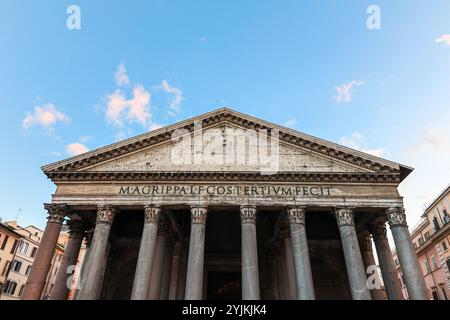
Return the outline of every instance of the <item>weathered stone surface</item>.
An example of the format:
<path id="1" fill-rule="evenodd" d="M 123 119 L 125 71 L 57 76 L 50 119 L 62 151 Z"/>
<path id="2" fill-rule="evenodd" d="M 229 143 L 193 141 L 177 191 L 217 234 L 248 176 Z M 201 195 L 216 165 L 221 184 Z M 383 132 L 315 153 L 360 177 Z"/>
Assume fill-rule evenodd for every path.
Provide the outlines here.
<path id="1" fill-rule="evenodd" d="M 211 146 L 207 141 L 203 146 L 203 161 L 200 163 L 189 163 L 177 164 L 172 155 L 174 142 L 170 141 L 111 161 L 88 168 L 87 171 L 170 171 L 174 170 L 187 171 L 258 171 L 263 167 L 257 163 L 252 164 L 249 158 L 249 148 L 243 148 L 235 147 L 234 154 L 245 155 L 244 162 L 227 164 L 226 154 L 227 150 L 225 145 L 219 150 L 215 150 L 214 158 L 209 157 L 205 157 Z M 370 170 L 365 170 L 338 160 L 328 158 L 297 147 L 292 146 L 285 143 L 280 143 L 279 156 L 279 171 L 286 171 L 319 172 L 367 172 Z M 233 128 L 230 126 L 221 126 L 221 131 Z M 238 132 L 242 137 L 245 133 L 244 130 L 237 128 Z M 191 149 L 191 159 L 194 159 L 193 149 Z"/>

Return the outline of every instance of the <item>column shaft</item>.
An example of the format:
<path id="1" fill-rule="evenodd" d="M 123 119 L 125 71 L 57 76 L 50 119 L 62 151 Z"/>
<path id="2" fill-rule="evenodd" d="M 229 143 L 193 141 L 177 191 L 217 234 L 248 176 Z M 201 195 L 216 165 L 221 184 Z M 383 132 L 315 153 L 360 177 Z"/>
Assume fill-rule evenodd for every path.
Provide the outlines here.
<path id="1" fill-rule="evenodd" d="M 269 256 L 269 261 L 270 279 L 271 285 L 272 299 L 276 300 L 280 300 L 279 287 L 278 275 L 277 268 L 277 262 L 276 258 L 277 258 L 276 250 L 277 249 L 273 248 Z"/>
<path id="2" fill-rule="evenodd" d="M 336 208 L 336 218 L 338 223 L 346 266 L 349 280 L 352 297 L 355 300 L 371 300 L 371 294 L 366 284 L 367 279 L 355 229 L 353 217 L 353 213 L 351 208 Z"/>
<path id="3" fill-rule="evenodd" d="M 241 228 L 242 260 L 242 300 L 259 300 L 260 298 L 259 276 L 258 265 L 257 246 L 256 223 L 256 207 L 250 206 L 241 206 Z"/>
<path id="4" fill-rule="evenodd" d="M 78 257 L 82 243 L 84 235 L 84 230 L 85 228 L 83 222 L 80 220 L 71 220 L 68 225 L 69 225 L 69 236 L 66 248 L 62 257 L 61 262 L 55 282 L 53 289 L 50 295 L 50 300 L 66 300 L 69 291 L 72 283 L 68 283 L 68 280 L 76 269 L 71 270 L 73 273 L 67 273 L 70 272 L 70 267 L 76 267 Z"/>
<path id="5" fill-rule="evenodd" d="M 297 293 L 297 298 L 300 300 L 314 300 L 315 298 L 314 288 L 311 268 L 309 254 L 305 225 L 305 209 L 300 207 L 292 207 L 288 209 L 288 213 L 294 262 Z"/>
<path id="6" fill-rule="evenodd" d="M 167 242 L 165 250 L 163 268 L 162 272 L 161 289 L 160 296 L 160 300 L 168 300 L 169 298 L 169 290 L 171 274 L 172 259 L 174 246 L 173 242 Z"/>
<path id="7" fill-rule="evenodd" d="M 149 294 L 150 283 L 154 258 L 159 218 L 161 212 L 161 208 L 157 206 L 145 206 L 145 215 L 143 231 L 140 246 L 137 264 L 132 291 L 131 300 L 144 300 L 148 298 Z"/>
<path id="8" fill-rule="evenodd" d="M 184 247 L 182 251 L 180 264 L 181 264 L 178 282 L 178 286 L 177 291 L 176 300 L 184 300 L 185 296 L 185 292 L 187 275 L 188 255 L 188 251 L 186 247 Z"/>
<path id="9" fill-rule="evenodd" d="M 48 213 L 48 221 L 35 258 L 33 264 L 30 274 L 27 279 L 26 286 L 21 300 L 40 300 L 46 281 L 47 275 L 50 269 L 51 263 L 55 250 L 64 217 L 68 206 L 60 204 L 62 205 L 45 204 L 44 206 Z"/>
<path id="10" fill-rule="evenodd" d="M 166 245 L 168 229 L 168 222 L 165 218 L 159 221 L 158 228 L 158 234 L 156 240 L 156 244 L 155 253 L 151 275 L 149 294 L 148 299 L 153 300 L 159 300 L 161 291 L 162 277 L 164 261 L 164 257 L 166 249 Z"/>
<path id="11" fill-rule="evenodd" d="M 359 245 L 361 250 L 361 254 L 366 272 L 366 274 L 370 274 L 369 279 L 367 279 L 371 295 L 373 300 L 385 300 L 384 294 L 381 288 L 381 283 L 379 275 L 378 270 L 373 253 L 372 246 L 372 241 L 368 232 L 364 232 L 358 237 L 359 241 Z"/>
<path id="12" fill-rule="evenodd" d="M 409 296 L 411 300 L 426 300 L 430 299 L 423 275 L 420 268 L 417 256 L 413 247 L 409 231 L 406 222 L 406 216 L 403 208 L 399 207 L 388 208 L 386 213 L 393 237 L 405 281 Z"/>
<path id="13" fill-rule="evenodd" d="M 185 300 L 202 300 L 204 263 L 204 252 L 205 230 L 205 226 L 207 211 L 206 207 L 191 207 L 191 229 L 189 249 L 185 295 Z"/>
<path id="14" fill-rule="evenodd" d="M 290 234 L 290 229 L 286 217 L 283 217 L 282 223 L 280 227 L 280 234 L 281 240 L 283 244 L 282 256 L 284 268 L 285 278 L 284 278 L 286 295 L 285 300 L 297 300 L 297 293 L 295 273 L 294 259 L 293 255 L 292 242 Z"/>
<path id="15" fill-rule="evenodd" d="M 277 257 L 276 260 L 277 275 L 278 285 L 279 298 L 282 300 L 287 300 L 288 298 L 287 285 L 287 275 L 286 270 L 285 259 L 283 258 L 284 254 L 283 252 L 284 250 L 284 245 L 280 245 L 280 256 Z"/>
<path id="16" fill-rule="evenodd" d="M 387 295 L 389 300 L 403 300 L 404 298 L 402 291 L 401 286 L 393 260 L 391 251 L 386 233 L 385 222 L 381 223 L 378 223 L 371 225 L 370 230 L 373 236 L 374 242 L 376 249 L 382 276 Z"/>
<path id="17" fill-rule="evenodd" d="M 93 234 L 94 229 L 85 232 L 85 249 L 84 254 L 82 258 L 82 261 L 81 266 L 78 273 L 76 281 L 77 281 L 75 290 L 74 291 L 72 298 L 72 300 L 77 300 L 77 299 L 81 285 L 84 275 L 86 263 L 87 262 L 90 250 Z"/>
<path id="18" fill-rule="evenodd" d="M 175 245 L 171 263 L 170 281 L 169 288 L 169 295 L 168 299 L 171 300 L 175 300 L 177 299 L 177 295 L 178 283 L 180 276 L 181 260 L 181 256 L 182 242 L 178 240 Z"/>
<path id="19" fill-rule="evenodd" d="M 111 225 L 117 210 L 112 206 L 99 206 L 93 238 L 81 285 L 81 288 L 77 297 L 78 300 L 94 300 L 99 298 L 101 293 L 103 279 L 106 267 L 108 243 Z"/>

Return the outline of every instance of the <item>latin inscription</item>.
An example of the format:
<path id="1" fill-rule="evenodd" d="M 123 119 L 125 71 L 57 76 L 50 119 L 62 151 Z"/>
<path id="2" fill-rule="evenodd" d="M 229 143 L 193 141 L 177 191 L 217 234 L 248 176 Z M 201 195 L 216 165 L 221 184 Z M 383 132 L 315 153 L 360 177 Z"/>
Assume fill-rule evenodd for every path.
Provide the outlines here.
<path id="1" fill-rule="evenodd" d="M 204 195 L 217 196 L 286 196 L 325 197 L 331 195 L 333 188 L 329 186 L 258 186 L 236 185 L 151 185 L 138 185 L 134 186 L 121 186 L 119 190 L 119 195 L 140 195 L 163 196 L 167 195 L 196 196 Z"/>

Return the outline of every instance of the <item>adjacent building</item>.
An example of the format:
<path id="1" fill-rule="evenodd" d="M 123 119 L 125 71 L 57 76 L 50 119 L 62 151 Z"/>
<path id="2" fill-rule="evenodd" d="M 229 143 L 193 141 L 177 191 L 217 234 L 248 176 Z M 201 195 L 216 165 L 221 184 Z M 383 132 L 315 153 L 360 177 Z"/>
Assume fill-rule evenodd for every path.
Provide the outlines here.
<path id="1" fill-rule="evenodd" d="M 18 290 L 17 283 L 9 279 L 10 267 L 12 262 L 15 261 L 16 253 L 19 242 L 22 236 L 11 227 L 6 224 L 0 223 L 0 299 L 6 299 L 11 296 L 14 296 Z"/>
<path id="2" fill-rule="evenodd" d="M 450 200 L 450 184 L 444 190 L 426 209 L 423 214 L 421 220 L 411 233 L 414 248 L 417 253 L 423 276 L 428 290 L 431 297 L 436 300 L 450 300 Z M 397 252 L 394 250 L 393 255 L 399 277 L 402 284 L 404 297 L 408 298 L 408 294 L 404 283 L 403 274 L 398 259 Z"/>
<path id="3" fill-rule="evenodd" d="M 2 271 L 4 273 L 2 281 L 3 285 L 0 299 L 5 300 L 15 300 L 20 299 L 22 295 L 42 238 L 43 234 L 43 230 L 32 225 L 25 227 L 19 226 L 16 221 L 11 221 L 1 224 L 2 230 L 8 229 L 16 235 L 13 243 L 11 232 L 8 236 L 11 238 L 6 238 L 6 233 L 0 237 L 0 243 L 2 238 L 6 241 L 5 250 L 0 251 L 0 269 L 2 266 L 2 261 L 5 260 Z M 46 285 L 41 298 L 46 299 L 51 292 L 59 266 L 61 258 L 64 252 L 64 247 L 57 243 L 52 259 L 49 273 L 46 281 Z"/>

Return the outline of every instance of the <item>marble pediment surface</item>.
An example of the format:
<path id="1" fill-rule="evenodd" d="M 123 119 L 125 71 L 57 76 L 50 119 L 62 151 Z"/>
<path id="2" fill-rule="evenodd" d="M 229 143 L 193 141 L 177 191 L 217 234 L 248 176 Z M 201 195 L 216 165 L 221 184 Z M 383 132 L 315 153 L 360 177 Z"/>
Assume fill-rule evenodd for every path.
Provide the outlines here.
<path id="1" fill-rule="evenodd" d="M 232 130 L 239 136 L 245 135 L 249 131 L 257 132 L 263 135 L 266 129 L 277 131 L 280 135 L 267 139 L 269 146 L 273 141 L 278 142 L 279 149 L 276 168 L 277 172 L 320 173 L 391 173 L 403 175 L 402 179 L 410 173 L 412 169 L 394 162 L 355 150 L 253 117 L 235 111 L 228 108 L 222 108 L 193 118 L 125 140 L 70 158 L 41 167 L 47 175 L 62 172 L 189 172 L 195 171 L 204 172 L 240 172 L 245 171 L 254 172 L 268 167 L 267 159 L 271 162 L 275 159 L 269 157 L 262 161 L 254 159 L 255 152 L 266 152 L 252 149 L 247 144 L 233 147 L 234 159 L 226 161 L 231 152 L 227 147 L 227 131 Z M 183 148 L 184 159 L 174 157 L 174 148 L 181 149 L 179 140 L 173 140 L 174 130 L 184 130 L 185 134 L 179 134 L 183 139 L 189 136 L 191 148 L 188 153 Z M 195 123 L 202 123 L 202 151 L 193 147 L 195 139 L 194 130 Z M 201 154 L 203 158 L 194 158 L 195 154 Z M 212 137 L 218 137 L 220 144 Z M 236 154 L 240 156 L 239 160 L 236 159 Z M 185 157 L 190 152 L 189 158 Z"/>
<path id="2" fill-rule="evenodd" d="M 227 124 L 216 127 L 219 131 L 214 132 L 210 129 L 205 130 L 203 137 L 202 152 L 197 152 L 197 158 L 194 152 L 199 150 L 193 146 L 194 138 L 192 133 L 189 139 L 191 143 L 189 149 L 182 149 L 182 141 L 171 141 L 155 146 L 84 169 L 84 171 L 193 171 L 230 171 L 234 172 L 249 171 L 260 171 L 271 167 L 281 172 L 324 172 L 328 173 L 337 172 L 371 172 L 371 170 L 346 163 L 333 158 L 315 154 L 311 151 L 294 146 L 266 137 L 269 145 L 278 144 L 278 157 L 271 155 L 270 150 L 249 147 L 248 139 L 245 143 L 230 145 L 227 149 L 226 142 L 226 131 L 234 130 L 240 137 L 246 137 L 246 130 Z M 207 135 L 215 137 L 211 140 L 206 138 Z M 262 155 L 255 158 L 250 155 L 258 155 Z"/>

